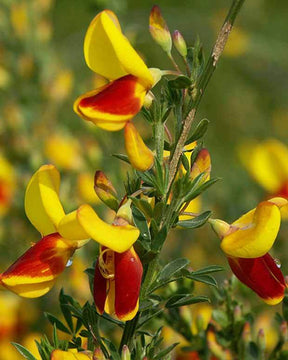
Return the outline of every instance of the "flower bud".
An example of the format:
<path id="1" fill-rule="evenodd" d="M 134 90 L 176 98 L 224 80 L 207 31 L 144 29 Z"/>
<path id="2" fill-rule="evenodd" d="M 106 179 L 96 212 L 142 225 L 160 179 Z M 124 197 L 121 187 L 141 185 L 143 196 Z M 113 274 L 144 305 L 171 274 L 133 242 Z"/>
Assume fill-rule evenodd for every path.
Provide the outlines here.
<path id="1" fill-rule="evenodd" d="M 209 219 L 209 223 L 214 231 L 221 240 L 226 234 L 227 234 L 230 229 L 230 225 L 224 221 L 219 219 Z"/>
<path id="2" fill-rule="evenodd" d="M 171 35 L 167 25 L 163 17 L 162 16 L 160 9 L 156 4 L 152 9 L 150 13 L 149 22 L 149 28 L 151 35 L 155 41 L 159 44 L 166 53 L 171 53 L 172 43 Z"/>
<path id="3" fill-rule="evenodd" d="M 114 224 L 120 225 L 119 222 L 121 219 L 128 223 L 132 225 L 133 224 L 133 220 L 131 206 L 131 199 L 129 199 L 122 205 L 120 207 L 117 212 L 114 222 Z"/>
<path id="4" fill-rule="evenodd" d="M 145 171 L 149 169 L 153 166 L 154 161 L 154 157 L 152 152 L 145 144 L 143 140 L 133 124 L 131 122 L 127 122 L 124 130 L 125 146 L 128 157 L 131 164 L 135 169 L 141 171 Z"/>
<path id="5" fill-rule="evenodd" d="M 181 56 L 185 58 L 187 55 L 187 46 L 185 41 L 181 33 L 177 30 L 175 30 L 173 34 L 173 43 L 175 47 Z"/>
<path id="6" fill-rule="evenodd" d="M 243 331 L 242 334 L 242 338 L 244 343 L 247 344 L 251 341 L 251 329 L 249 321 L 248 323 L 247 321 L 244 325 Z"/>
<path id="7" fill-rule="evenodd" d="M 235 305 L 234 312 L 234 317 L 235 321 L 241 321 L 242 317 L 242 313 L 241 308 L 238 304 L 236 307 Z"/>
<path id="8" fill-rule="evenodd" d="M 94 189 L 99 198 L 109 207 L 115 211 L 117 211 L 118 207 L 118 201 L 116 197 L 116 191 L 111 182 L 102 171 L 98 170 L 95 174 L 94 181 Z"/>
<path id="9" fill-rule="evenodd" d="M 257 343 L 261 353 L 263 353 L 265 351 L 266 345 L 265 334 L 263 329 L 261 328 L 258 333 L 257 339 Z"/>
<path id="10" fill-rule="evenodd" d="M 124 345 L 122 349 L 121 360 L 130 360 L 131 358 L 129 349 L 127 345 Z"/>
<path id="11" fill-rule="evenodd" d="M 283 321 L 280 326 L 280 335 L 284 342 L 287 342 L 288 340 L 288 333 L 287 322 L 285 321 Z"/>
<path id="12" fill-rule="evenodd" d="M 93 360 L 105 360 L 105 357 L 103 353 L 100 348 L 96 348 L 94 351 L 93 356 Z"/>

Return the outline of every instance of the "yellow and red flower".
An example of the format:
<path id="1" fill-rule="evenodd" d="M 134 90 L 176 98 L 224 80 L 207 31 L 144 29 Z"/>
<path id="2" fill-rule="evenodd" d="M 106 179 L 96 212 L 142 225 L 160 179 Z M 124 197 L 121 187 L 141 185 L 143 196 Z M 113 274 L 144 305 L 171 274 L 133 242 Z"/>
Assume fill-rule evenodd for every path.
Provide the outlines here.
<path id="1" fill-rule="evenodd" d="M 69 259 L 78 247 L 82 247 L 91 237 L 102 245 L 120 253 L 129 250 L 139 235 L 139 230 L 133 226 L 126 223 L 118 226 L 110 225 L 101 220 L 89 205 L 83 205 L 77 210 L 69 214 L 65 215 L 59 196 L 60 176 L 56 168 L 52 165 L 43 165 L 32 177 L 27 187 L 25 197 L 25 206 L 26 214 L 31 222 L 42 235 L 42 239 L 25 252 L 21 257 L 4 272 L 0 276 L 0 284 L 23 297 L 38 297 L 43 295 L 51 289 L 57 278 L 64 270 Z"/>
<path id="2" fill-rule="evenodd" d="M 280 213 L 280 209 L 288 203 L 284 198 L 274 198 L 267 201 L 261 202 L 258 206 L 241 217 L 230 225 L 221 220 L 209 220 L 212 227 L 221 239 L 221 248 L 227 256 L 229 264 L 233 272 L 239 280 L 256 292 L 265 302 L 271 305 L 277 304 L 283 299 L 286 286 L 284 276 L 272 257 L 268 253 L 276 239 L 279 230 L 281 217 Z"/>
<path id="3" fill-rule="evenodd" d="M 79 97 L 74 104 L 74 108 L 77 114 L 86 120 L 92 121 L 98 126 L 106 130 L 115 131 L 122 129 L 128 121 L 132 119 L 140 110 L 143 104 L 145 95 L 154 84 L 153 76 L 141 58 L 133 48 L 127 39 L 123 34 L 118 20 L 115 14 L 109 10 L 104 10 L 95 17 L 88 28 L 85 38 L 84 45 L 84 54 L 86 62 L 90 69 L 106 78 L 110 81 L 107 85 L 91 91 Z"/>

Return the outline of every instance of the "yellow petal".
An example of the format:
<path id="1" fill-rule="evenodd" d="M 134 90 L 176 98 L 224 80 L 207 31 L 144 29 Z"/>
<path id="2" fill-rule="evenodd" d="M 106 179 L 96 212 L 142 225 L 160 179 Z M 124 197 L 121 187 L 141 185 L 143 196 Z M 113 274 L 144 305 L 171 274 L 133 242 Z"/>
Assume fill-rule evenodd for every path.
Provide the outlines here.
<path id="1" fill-rule="evenodd" d="M 25 195 L 25 212 L 30 221 L 43 236 L 50 234 L 57 231 L 57 228 L 60 221 L 65 214 L 59 198 L 60 175 L 57 169 L 52 165 L 42 165 L 39 169 L 32 177 L 27 187 Z"/>
<path id="2" fill-rule="evenodd" d="M 265 255 L 271 248 L 277 236 L 279 230 L 281 217 L 278 206 L 268 201 L 264 201 L 259 204 L 256 209 L 252 210 L 243 216 L 232 225 L 240 228 L 224 237 L 221 243 L 221 248 L 227 255 L 235 257 L 246 258 L 256 258 Z M 251 223 L 247 221 L 252 220 Z"/>
<path id="3" fill-rule="evenodd" d="M 80 224 L 77 217 L 77 210 L 74 211 L 64 216 L 60 222 L 58 227 L 58 231 L 60 235 L 68 241 L 76 242 L 78 248 L 83 246 L 84 245 L 89 241 L 90 237 L 89 235 L 83 228 Z"/>
<path id="4" fill-rule="evenodd" d="M 110 80 L 114 80 L 124 76 L 130 74 L 140 78 L 147 88 L 151 87 L 153 83 L 152 77 L 144 62 L 133 48 L 127 39 L 122 33 L 116 16 L 113 12 L 105 10 L 98 14 L 92 21 L 86 33 L 84 44 L 84 54 L 87 65 L 94 71 Z"/>
<path id="5" fill-rule="evenodd" d="M 100 244 L 111 249 L 112 250 L 121 253 L 129 249 L 136 241 L 139 235 L 139 230 L 135 227 L 130 225 L 118 226 L 111 225 L 106 223 L 100 219 L 91 206 L 87 205 L 82 205 L 78 210 L 75 218 L 83 229 L 89 236 Z M 61 230 L 61 227 L 58 228 Z"/>
<path id="6" fill-rule="evenodd" d="M 149 169 L 153 166 L 154 161 L 154 157 L 152 151 L 146 146 L 137 130 L 134 125 L 129 121 L 125 126 L 124 132 L 125 142 L 125 146 L 128 157 L 132 166 L 136 169 L 140 171 L 145 171 Z"/>
<path id="7" fill-rule="evenodd" d="M 243 160 L 251 174 L 255 179 L 263 188 L 272 193 L 277 192 L 288 178 L 288 148 L 283 144 L 277 140 L 271 139 L 259 144 L 250 150 L 249 155 L 250 156 Z"/>
<path id="8" fill-rule="evenodd" d="M 89 356 L 84 353 L 78 353 L 76 349 L 76 352 L 72 351 L 72 349 L 67 351 L 63 351 L 58 349 L 56 350 L 54 350 L 51 354 L 51 360 L 91 360 L 92 357 Z"/>

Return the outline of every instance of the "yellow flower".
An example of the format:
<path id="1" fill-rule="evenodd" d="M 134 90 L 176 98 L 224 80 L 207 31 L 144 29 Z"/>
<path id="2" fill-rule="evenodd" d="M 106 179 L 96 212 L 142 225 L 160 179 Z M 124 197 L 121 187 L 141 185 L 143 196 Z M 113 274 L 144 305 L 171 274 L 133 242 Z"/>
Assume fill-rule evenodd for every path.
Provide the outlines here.
<path id="1" fill-rule="evenodd" d="M 14 170 L 12 166 L 0 152 L 0 217 L 6 214 L 10 207 L 12 202 L 15 191 L 16 183 L 16 175 Z"/>

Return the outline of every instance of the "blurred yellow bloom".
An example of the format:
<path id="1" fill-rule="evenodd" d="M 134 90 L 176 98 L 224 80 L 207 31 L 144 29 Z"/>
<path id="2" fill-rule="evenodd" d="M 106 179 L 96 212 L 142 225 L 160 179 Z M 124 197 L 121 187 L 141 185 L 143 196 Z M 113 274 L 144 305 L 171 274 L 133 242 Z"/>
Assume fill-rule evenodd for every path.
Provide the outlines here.
<path id="1" fill-rule="evenodd" d="M 0 292 L 0 339 L 2 340 L 5 338 L 9 339 L 12 334 L 16 332 L 18 323 L 18 314 L 20 299 L 16 297 L 9 293 Z"/>
<path id="2" fill-rule="evenodd" d="M 16 36 L 20 37 L 18 38 L 23 38 L 27 35 L 29 28 L 28 6 L 28 2 L 20 1 L 22 2 L 16 2 L 12 3 L 11 8 L 10 21 Z"/>
<path id="3" fill-rule="evenodd" d="M 246 31 L 238 27 L 233 27 L 233 29 L 229 37 L 226 45 L 223 54 L 224 55 L 231 57 L 236 57 L 245 54 L 249 47 L 249 36 Z"/>
<path id="4" fill-rule="evenodd" d="M 2 66 L 0 66 L 0 89 L 4 89 L 8 87 L 10 83 L 11 79 L 9 72 Z"/>
<path id="5" fill-rule="evenodd" d="M 282 197 L 288 199 L 288 147 L 276 139 L 268 139 L 268 140 L 258 143 L 257 142 L 243 143 L 239 149 L 239 153 L 241 161 L 252 176 L 267 192 L 269 197 Z M 288 217 L 288 206 L 283 206 L 281 210 L 282 216 L 287 219 Z"/>
<path id="6" fill-rule="evenodd" d="M 16 175 L 14 170 L 12 166 L 4 157 L 0 152 L 0 217 L 6 214 L 10 207 L 12 202 L 15 191 L 16 183 Z"/>
<path id="7" fill-rule="evenodd" d="M 253 328 L 254 329 L 256 335 L 258 333 L 260 329 L 263 329 L 265 334 L 266 348 L 267 351 L 271 351 L 276 345 L 279 339 L 278 330 L 275 323 L 274 317 L 274 313 L 266 311 L 264 312 L 256 318 Z"/>
<path id="8" fill-rule="evenodd" d="M 46 140 L 44 146 L 44 152 L 47 159 L 58 167 L 67 170 L 75 170 L 80 168 L 82 164 L 81 152 L 81 148 L 79 143 L 76 138 L 71 137 L 67 135 L 58 134 L 54 134 L 49 136 Z"/>
<path id="9" fill-rule="evenodd" d="M 37 27 L 36 31 L 37 37 L 40 42 L 47 42 L 51 39 L 53 30 L 51 22 L 45 19 L 43 19 L 39 21 L 36 26 Z"/>
<path id="10" fill-rule="evenodd" d="M 37 346 L 35 341 L 38 340 L 36 341 L 40 342 L 41 336 L 40 334 L 31 332 L 32 333 L 27 334 L 21 342 L 21 345 L 28 349 L 37 360 L 41 360 L 41 358 L 39 354 Z"/>
<path id="11" fill-rule="evenodd" d="M 192 318 L 192 331 L 193 335 L 197 335 L 200 331 L 205 331 L 207 328 L 212 316 L 212 306 L 208 304 L 203 303 L 199 303 L 194 306 L 194 304 L 191 308 Z"/>
<path id="12" fill-rule="evenodd" d="M 92 354 L 91 354 L 87 352 L 79 352 L 75 349 L 69 349 L 68 351 L 56 350 L 53 351 L 51 355 L 51 360 L 92 360 Z"/>
<path id="13" fill-rule="evenodd" d="M 0 341 L 0 359 L 3 360 L 23 360 L 23 358 L 13 345 L 11 343 L 11 339 L 7 340 Z"/>
<path id="14" fill-rule="evenodd" d="M 72 90 L 74 79 L 72 71 L 68 69 L 60 69 L 58 73 L 51 80 L 46 86 L 45 90 L 47 94 L 51 99 L 57 103 L 59 103 L 67 99 L 70 94 Z"/>

